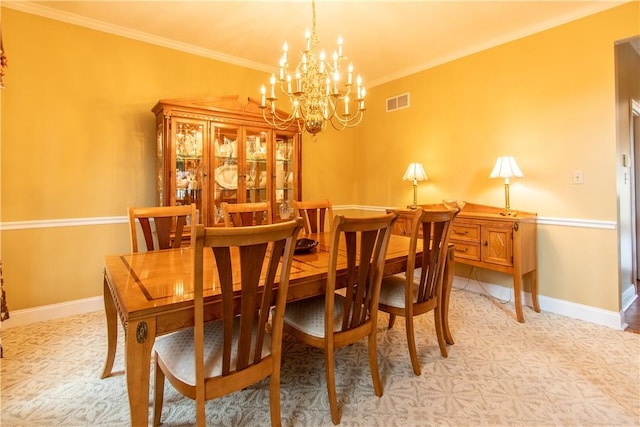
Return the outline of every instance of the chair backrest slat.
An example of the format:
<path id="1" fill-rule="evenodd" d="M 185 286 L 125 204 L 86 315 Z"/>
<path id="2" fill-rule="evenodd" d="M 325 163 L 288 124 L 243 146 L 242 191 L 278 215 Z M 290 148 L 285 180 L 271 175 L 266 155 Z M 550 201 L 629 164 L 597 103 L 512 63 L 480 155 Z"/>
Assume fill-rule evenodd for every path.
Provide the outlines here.
<path id="1" fill-rule="evenodd" d="M 220 204 L 223 211 L 224 219 L 226 227 L 235 227 L 272 224 L 272 216 L 271 205 L 269 201 L 264 202 L 246 203 L 230 203 L 224 202 Z"/>
<path id="2" fill-rule="evenodd" d="M 327 231 L 331 231 L 331 221 L 333 218 L 332 205 L 329 200 L 322 200 L 318 201 L 293 201 L 294 212 L 298 216 L 302 217 L 305 222 L 305 233 L 307 234 Z M 324 227 L 328 220 L 329 222 L 328 227 Z"/>
<path id="3" fill-rule="evenodd" d="M 416 264 L 416 243 L 418 239 L 422 239 L 422 269 L 415 296 L 417 304 L 429 301 L 438 297 L 443 280 L 450 233 L 451 233 L 453 220 L 459 211 L 455 209 L 451 210 L 433 209 L 422 209 L 415 215 L 410 245 L 410 263 L 412 272 Z M 420 226 L 422 230 L 422 237 L 419 236 Z"/>
<path id="4" fill-rule="evenodd" d="M 195 204 L 180 206 L 148 207 L 129 207 L 128 212 L 132 252 L 138 252 L 138 232 L 136 224 L 136 220 L 139 222 L 147 251 L 151 251 L 181 247 L 183 239 L 187 237 L 187 225 L 195 225 L 197 221 L 196 210 Z M 193 245 L 193 235 L 190 240 Z"/>
<path id="5" fill-rule="evenodd" d="M 346 218 L 342 216 L 336 216 L 333 221 L 332 239 L 331 243 L 326 296 L 325 314 L 327 321 L 327 330 L 332 332 L 333 324 L 333 300 L 337 282 L 336 274 L 338 257 L 338 252 L 346 252 L 347 265 L 345 301 L 345 308 L 341 322 L 341 331 L 356 328 L 376 319 L 381 280 L 384 272 L 385 259 L 393 224 L 397 216 L 394 212 L 388 215 L 365 218 Z M 339 245 L 342 239 L 344 246 Z"/>

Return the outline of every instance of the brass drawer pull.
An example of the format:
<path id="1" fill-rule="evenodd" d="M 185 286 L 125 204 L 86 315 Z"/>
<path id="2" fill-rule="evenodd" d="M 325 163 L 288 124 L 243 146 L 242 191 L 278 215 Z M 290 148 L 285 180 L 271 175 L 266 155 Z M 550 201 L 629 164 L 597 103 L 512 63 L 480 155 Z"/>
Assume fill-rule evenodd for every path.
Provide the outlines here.
<path id="1" fill-rule="evenodd" d="M 459 230 L 454 230 L 454 233 L 460 235 L 466 235 L 470 233 L 468 232 L 470 231 L 466 230 L 463 232 L 457 231 Z"/>
<path id="2" fill-rule="evenodd" d="M 463 249 L 456 249 L 456 252 L 464 252 L 464 253 L 468 252 L 468 249 L 470 248 L 466 247 Z"/>

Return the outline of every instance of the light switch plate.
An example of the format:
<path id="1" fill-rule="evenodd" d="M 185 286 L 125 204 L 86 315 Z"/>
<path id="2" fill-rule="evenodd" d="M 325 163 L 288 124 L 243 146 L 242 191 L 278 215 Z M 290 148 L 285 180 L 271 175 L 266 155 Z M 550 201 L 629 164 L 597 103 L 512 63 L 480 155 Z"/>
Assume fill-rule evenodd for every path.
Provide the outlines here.
<path id="1" fill-rule="evenodd" d="M 574 170 L 573 173 L 573 184 L 583 184 L 584 182 L 584 180 L 583 171 L 579 170 Z"/>

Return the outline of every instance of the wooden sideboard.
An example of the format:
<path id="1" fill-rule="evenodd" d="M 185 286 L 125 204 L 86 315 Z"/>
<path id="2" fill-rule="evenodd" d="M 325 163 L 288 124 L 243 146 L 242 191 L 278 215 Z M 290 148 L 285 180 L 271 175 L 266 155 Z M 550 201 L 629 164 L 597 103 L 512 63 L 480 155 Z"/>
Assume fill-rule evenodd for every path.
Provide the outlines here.
<path id="1" fill-rule="evenodd" d="M 537 213 L 514 211 L 511 216 L 502 215 L 505 209 L 471 203 L 467 203 L 455 218 L 450 241 L 455 247 L 455 256 L 456 262 L 505 273 L 512 275 L 514 290 L 514 302 L 517 320 L 523 323 L 522 298 L 523 280 L 528 274 L 530 281 L 533 310 L 539 312 L 537 281 Z M 404 235 L 410 234 L 413 211 L 409 209 L 401 209 L 394 227 L 394 233 Z M 420 205 L 425 208 L 431 208 L 439 205 Z"/>

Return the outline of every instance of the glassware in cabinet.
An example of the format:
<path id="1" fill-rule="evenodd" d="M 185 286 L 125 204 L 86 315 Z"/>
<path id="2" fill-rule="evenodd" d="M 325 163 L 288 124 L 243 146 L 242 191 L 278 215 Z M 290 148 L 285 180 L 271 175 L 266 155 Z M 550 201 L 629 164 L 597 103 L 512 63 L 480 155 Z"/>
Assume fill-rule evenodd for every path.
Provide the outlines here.
<path id="1" fill-rule="evenodd" d="M 238 203 L 241 198 L 239 195 L 240 187 L 245 184 L 242 181 L 239 169 L 239 158 L 241 143 L 239 146 L 239 142 L 241 135 L 239 126 L 221 125 L 214 124 L 212 129 L 213 139 L 214 164 L 212 188 L 214 205 L 213 214 L 210 223 L 215 224 L 223 224 L 224 220 L 221 207 L 221 203 Z"/>
<path id="2" fill-rule="evenodd" d="M 156 200 L 159 206 L 182 204 L 195 202 L 199 211 L 199 221 L 208 226 L 222 226 L 224 222 L 220 206 L 222 202 L 235 203 L 269 201 L 272 206 L 273 222 L 280 221 L 278 202 L 286 201 L 291 207 L 293 200 L 300 198 L 300 148 L 301 138 L 295 127 L 290 130 L 276 130 L 265 125 L 259 103 L 251 99 L 245 104 L 240 103 L 237 96 L 222 96 L 216 97 L 160 100 L 152 110 L 156 117 L 157 131 L 156 182 Z"/>
<path id="3" fill-rule="evenodd" d="M 280 219 L 285 220 L 289 218 L 293 213 L 292 211 L 293 201 L 299 197 L 297 192 L 298 184 L 298 172 L 297 165 L 299 164 L 295 134 L 290 134 L 278 132 L 275 137 L 275 202 Z"/>
<path id="4" fill-rule="evenodd" d="M 243 168 L 243 173 L 246 179 L 245 184 L 245 196 L 244 201 L 251 203 L 264 202 L 269 200 L 270 180 L 269 178 L 272 174 L 268 162 L 270 147 L 269 135 L 267 129 L 251 128 L 245 128 L 244 138 L 245 146 Z"/>
<path id="5" fill-rule="evenodd" d="M 175 177 L 174 192 L 172 196 L 172 205 L 186 205 L 196 203 L 198 222 L 202 222 L 200 215 L 206 215 L 206 192 L 204 192 L 206 175 L 205 142 L 206 122 L 189 121 L 176 119 L 173 124 L 172 129 L 175 151 L 171 154 L 175 160 L 173 164 L 173 171 L 171 175 Z"/>

